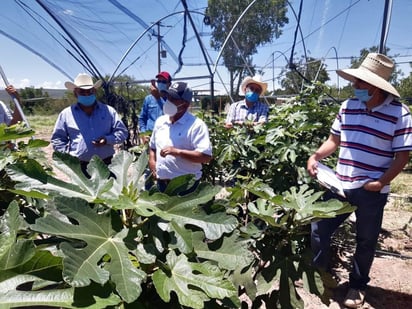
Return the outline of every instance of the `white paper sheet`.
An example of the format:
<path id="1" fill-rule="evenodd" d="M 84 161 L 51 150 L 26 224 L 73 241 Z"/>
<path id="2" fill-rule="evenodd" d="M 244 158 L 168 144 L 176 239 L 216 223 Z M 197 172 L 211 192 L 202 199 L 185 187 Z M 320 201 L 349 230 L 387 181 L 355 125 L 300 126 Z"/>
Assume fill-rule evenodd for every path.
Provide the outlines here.
<path id="1" fill-rule="evenodd" d="M 322 185 L 333 192 L 342 196 L 343 197 L 345 197 L 345 193 L 344 193 L 342 185 L 340 181 L 336 176 L 335 172 L 330 168 L 323 164 L 319 162 L 318 161 L 318 166 L 317 181 Z"/>

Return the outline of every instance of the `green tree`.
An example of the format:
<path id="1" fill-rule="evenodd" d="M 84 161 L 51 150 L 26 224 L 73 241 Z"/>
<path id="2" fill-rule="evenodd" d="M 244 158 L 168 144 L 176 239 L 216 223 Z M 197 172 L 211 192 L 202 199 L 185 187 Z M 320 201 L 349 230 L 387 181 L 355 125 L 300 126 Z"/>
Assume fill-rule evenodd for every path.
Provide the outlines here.
<path id="1" fill-rule="evenodd" d="M 287 1 L 283 0 L 262 0 L 255 3 L 245 14 L 234 29 L 230 38 L 223 50 L 222 55 L 224 63 L 228 70 L 230 75 L 230 89 L 232 94 L 238 93 L 241 81 L 245 75 L 251 75 L 247 68 L 248 66 L 254 75 L 253 60 L 252 56 L 257 52 L 257 47 L 272 42 L 273 38 L 278 38 L 282 33 L 281 28 L 289 22 L 286 16 L 287 8 Z M 211 46 L 216 50 L 220 50 L 225 42 L 228 35 L 232 30 L 239 17 L 251 2 L 248 0 L 209 0 L 207 9 L 205 13 L 210 17 L 211 21 L 212 33 Z M 234 85 L 236 79 L 238 81 L 236 87 Z"/>
<path id="2" fill-rule="evenodd" d="M 302 57 L 296 65 L 295 63 L 295 68 L 289 71 L 285 74 L 285 78 L 281 81 L 281 85 L 285 90 L 285 94 L 296 94 L 300 93 L 303 88 L 303 84 L 305 79 L 311 81 L 317 81 L 323 83 L 330 79 L 328 74 L 326 70 L 326 66 L 321 61 L 310 57 L 306 59 Z"/>
<path id="3" fill-rule="evenodd" d="M 412 99 L 412 73 L 410 73 L 409 76 L 401 80 L 399 86 L 398 85 L 398 90 L 401 96 L 401 98 L 403 98 L 408 101 L 409 105 L 411 103 Z M 412 67 L 412 63 L 410 63 L 411 68 Z"/>

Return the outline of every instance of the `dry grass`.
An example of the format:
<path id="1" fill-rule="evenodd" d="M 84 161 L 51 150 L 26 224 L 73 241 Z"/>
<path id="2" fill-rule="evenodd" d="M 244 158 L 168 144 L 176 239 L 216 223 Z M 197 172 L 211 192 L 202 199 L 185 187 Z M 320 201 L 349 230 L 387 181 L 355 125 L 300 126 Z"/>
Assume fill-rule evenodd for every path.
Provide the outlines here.
<path id="1" fill-rule="evenodd" d="M 393 180 L 391 186 L 391 196 L 393 200 L 393 207 L 400 207 L 406 210 L 412 211 L 412 193 L 410 185 L 412 182 L 412 169 L 406 169 Z"/>

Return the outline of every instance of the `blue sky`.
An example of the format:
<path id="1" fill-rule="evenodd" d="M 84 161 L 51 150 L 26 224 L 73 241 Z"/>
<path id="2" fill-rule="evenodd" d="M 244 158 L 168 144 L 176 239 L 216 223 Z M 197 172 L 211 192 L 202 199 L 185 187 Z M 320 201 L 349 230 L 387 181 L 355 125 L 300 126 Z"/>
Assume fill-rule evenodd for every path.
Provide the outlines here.
<path id="1" fill-rule="evenodd" d="M 384 4 L 384 0 L 304 0 L 301 21 L 301 30 L 304 39 L 302 43 L 300 32 L 294 49 L 298 56 L 304 55 L 305 50 L 308 56 L 324 60 L 330 73 L 331 83 L 335 85 L 338 81 L 334 72 L 335 68 L 346 68 L 349 64 L 349 58 L 359 56 L 360 49 L 380 44 Z M 0 43 L 2 47 L 0 51 L 0 63 L 10 82 L 18 88 L 30 86 L 49 88 L 64 88 L 64 82 L 69 79 L 37 56 L 24 49 L 10 39 L 0 35 Z M 412 0 L 394 0 L 386 46 L 390 48 L 389 55 L 398 54 L 396 61 L 401 63 L 401 69 L 405 74 L 409 74 L 409 67 L 408 62 L 412 61 L 412 40 L 410 34 L 412 27 Z M 269 90 L 278 86 L 278 80 L 281 69 L 287 65 L 285 58 L 290 57 L 296 25 L 296 20 L 289 6 L 289 23 L 283 30 L 284 34 L 270 44 L 259 48 L 258 54 L 254 56 L 254 63 L 263 70 L 263 76 L 269 85 Z M 132 75 L 139 79 L 149 79 L 157 73 L 157 57 L 147 57 L 146 61 L 132 68 Z M 160 6 L 159 13 L 167 11 L 171 12 L 182 9 L 179 0 L 159 1 L 138 0 L 142 12 L 150 12 L 155 4 Z M 222 66 L 218 66 L 217 72 L 220 76 L 215 78 L 216 89 L 223 89 L 222 81 L 227 82 L 227 72 Z M 199 74 L 199 70 L 194 68 L 188 68 L 179 76 L 186 76 Z M 204 88 L 205 81 L 191 80 L 192 87 Z M 297 14 L 299 10 L 300 1 L 289 1 Z M 207 48 L 212 62 L 216 60 L 218 53 Z M 203 0 L 196 0 L 197 8 L 205 7 L 207 2 Z M 171 59 L 165 59 L 163 69 L 173 71 L 174 69 L 167 69 Z M 199 57 L 200 49 L 192 49 L 193 57 Z M 338 62 L 334 58 L 336 54 L 340 58 Z M 347 82 L 339 80 L 341 86 Z M 181 38 L 177 37 L 175 41 L 180 42 Z M 0 86 L 5 86 L 1 80 Z"/>

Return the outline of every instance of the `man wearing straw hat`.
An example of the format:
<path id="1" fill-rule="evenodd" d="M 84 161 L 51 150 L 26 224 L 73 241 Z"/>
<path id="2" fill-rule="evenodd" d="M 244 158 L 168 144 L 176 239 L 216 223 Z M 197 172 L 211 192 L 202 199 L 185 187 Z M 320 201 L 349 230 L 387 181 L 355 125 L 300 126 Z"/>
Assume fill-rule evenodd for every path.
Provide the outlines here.
<path id="1" fill-rule="evenodd" d="M 261 76 L 258 75 L 254 77 L 248 76 L 242 81 L 241 88 L 241 94 L 245 95 L 245 99 L 231 104 L 225 122 L 225 128 L 231 129 L 235 125 L 243 125 L 247 123 L 253 124 L 253 125 L 267 122 L 268 112 L 268 105 L 259 101 L 259 97 L 264 94 L 267 88 L 267 83 L 262 81 Z"/>
<path id="2" fill-rule="evenodd" d="M 394 69 L 394 63 L 387 56 L 376 53 L 369 53 L 363 61 L 359 68 L 351 69 L 337 70 L 338 75 L 351 82 L 354 89 L 355 98 L 349 99 L 342 103 L 338 114 L 332 125 L 329 138 L 323 143 L 307 161 L 307 170 L 312 177 L 316 177 L 318 162 L 333 153 L 339 148 L 339 156 L 336 168 L 336 176 L 341 182 L 346 198 L 344 199 L 328 191 L 325 198 L 337 198 L 344 200 L 357 207 L 355 211 L 356 217 L 356 247 L 352 262 L 352 268 L 349 278 L 349 290 L 343 304 L 350 308 L 357 308 L 363 304 L 367 285 L 370 279 L 369 275 L 382 223 L 384 209 L 390 190 L 389 184 L 403 169 L 409 159 L 409 152 L 412 148 L 412 121 L 408 107 L 398 101 L 399 93 L 388 81 Z M 350 214 L 345 214 L 329 219 L 325 219 L 312 223 L 312 247 L 314 255 L 313 264 L 321 269 L 328 270 L 329 265 L 329 248 L 332 234 Z"/>
<path id="3" fill-rule="evenodd" d="M 128 135 L 127 129 L 114 108 L 96 100 L 96 91 L 102 84 L 101 80 L 93 83 L 92 77 L 84 73 L 80 73 L 73 82 L 69 81 L 65 83 L 67 89 L 72 90 L 77 100 L 75 104 L 65 108 L 58 116 L 52 135 L 51 140 L 55 151 L 64 152 L 76 157 L 80 160 L 82 171 L 88 177 L 87 166 L 92 157 L 95 155 L 101 158 L 106 164 L 110 164 L 114 152 L 114 145 L 123 143 L 126 139 Z"/>

